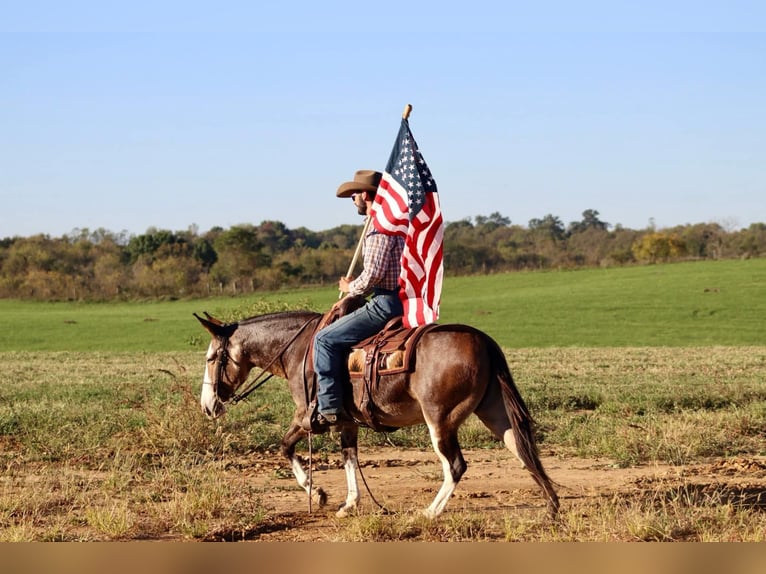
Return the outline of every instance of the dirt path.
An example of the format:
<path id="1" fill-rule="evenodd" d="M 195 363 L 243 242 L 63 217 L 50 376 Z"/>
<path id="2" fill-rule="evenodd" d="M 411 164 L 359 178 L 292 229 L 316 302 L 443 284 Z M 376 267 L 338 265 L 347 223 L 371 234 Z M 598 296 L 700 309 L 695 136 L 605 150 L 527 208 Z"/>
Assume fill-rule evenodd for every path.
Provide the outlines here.
<path id="1" fill-rule="evenodd" d="M 631 496 L 685 485 L 701 492 L 709 490 L 734 498 L 748 499 L 751 506 L 766 507 L 766 457 L 723 459 L 682 466 L 650 465 L 627 469 L 614 467 L 609 461 L 543 456 L 543 461 L 550 476 L 557 483 L 563 513 L 595 506 L 599 499 Z M 313 482 L 328 492 L 328 504 L 309 513 L 307 497 L 298 487 L 286 463 L 277 455 L 259 455 L 240 460 L 232 468 L 232 478 L 260 498 L 260 502 L 267 512 L 267 518 L 250 532 L 244 533 L 247 539 L 267 541 L 323 541 L 336 539 L 336 533 L 345 523 L 333 515 L 345 498 L 346 484 L 339 454 L 334 453 L 314 463 Z M 468 469 L 445 510 L 443 518 L 463 512 L 487 517 L 502 525 L 504 517 L 517 515 L 519 519 L 544 520 L 545 505 L 540 492 L 527 472 L 519 467 L 506 451 L 498 450 L 465 450 Z M 429 505 L 441 484 L 441 468 L 433 452 L 391 448 L 361 450 L 360 460 L 364 474 L 374 497 L 391 511 L 410 514 Z M 360 515 L 370 515 L 379 511 L 360 481 L 362 494 Z M 236 535 L 226 532 L 213 533 L 210 539 L 225 539 Z"/>

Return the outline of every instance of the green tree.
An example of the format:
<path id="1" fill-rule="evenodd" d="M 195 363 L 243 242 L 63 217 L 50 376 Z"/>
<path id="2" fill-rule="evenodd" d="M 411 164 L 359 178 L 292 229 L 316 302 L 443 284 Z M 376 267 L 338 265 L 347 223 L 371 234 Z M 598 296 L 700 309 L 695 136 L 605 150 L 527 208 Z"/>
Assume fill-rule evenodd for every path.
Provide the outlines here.
<path id="1" fill-rule="evenodd" d="M 582 220 L 578 222 L 571 222 L 569 226 L 569 234 L 580 233 L 592 229 L 603 231 L 608 230 L 610 224 L 604 222 L 599 219 L 599 212 L 592 209 L 588 209 L 582 212 Z"/>
<path id="2" fill-rule="evenodd" d="M 257 284 L 257 274 L 260 269 L 267 270 L 273 259 L 264 249 L 263 244 L 259 238 L 257 229 L 251 225 L 237 225 L 223 232 L 216 238 L 214 246 L 219 258 L 211 269 L 211 275 L 214 280 L 222 284 L 230 284 L 238 290 L 250 287 L 255 288 Z"/>
<path id="3" fill-rule="evenodd" d="M 200 263 L 204 272 L 209 272 L 212 267 L 218 260 L 218 255 L 211 241 L 206 238 L 197 238 L 193 245 L 193 256 L 196 261 Z"/>
<path id="4" fill-rule="evenodd" d="M 565 228 L 560 218 L 551 214 L 549 214 L 540 219 L 534 219 L 530 220 L 528 225 L 530 230 L 536 233 L 549 238 L 555 241 L 563 241 L 567 236 Z"/>
<path id="5" fill-rule="evenodd" d="M 276 221 L 263 221 L 256 229 L 257 236 L 264 250 L 268 253 L 273 256 L 288 250 L 293 244 L 293 237 L 291 232 L 282 222 Z"/>
<path id="6" fill-rule="evenodd" d="M 723 241 L 726 232 L 718 223 L 704 223 L 702 224 L 689 225 L 677 230 L 676 233 L 681 237 L 684 242 L 687 253 L 693 257 L 702 258 L 718 258 L 722 255 Z"/>
<path id="7" fill-rule="evenodd" d="M 129 255 L 131 263 L 135 262 L 140 256 L 147 256 L 151 259 L 158 250 L 166 245 L 175 245 L 188 243 L 187 238 L 167 230 L 158 230 L 154 228 L 149 228 L 145 234 L 132 237 L 127 244 L 126 250 Z"/>
<path id="8" fill-rule="evenodd" d="M 735 236 L 732 241 L 737 254 L 742 257 L 753 257 L 766 255 L 766 223 L 752 223 L 749 227 L 738 232 Z"/>

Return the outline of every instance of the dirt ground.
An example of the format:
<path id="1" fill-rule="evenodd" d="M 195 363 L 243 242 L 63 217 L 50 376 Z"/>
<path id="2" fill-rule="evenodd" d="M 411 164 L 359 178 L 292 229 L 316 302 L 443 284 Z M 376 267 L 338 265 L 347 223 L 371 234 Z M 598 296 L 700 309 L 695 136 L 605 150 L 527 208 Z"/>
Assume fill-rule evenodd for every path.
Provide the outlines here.
<path id="1" fill-rule="evenodd" d="M 554 457 L 543 454 L 542 459 L 550 477 L 558 484 L 562 513 L 597 505 L 599 499 L 634 496 L 680 487 L 703 493 L 708 492 L 761 509 L 766 509 L 766 457 L 719 459 L 681 466 L 651 465 L 629 468 L 619 468 L 605 460 Z M 267 510 L 267 517 L 249 532 L 220 532 L 211 534 L 209 540 L 242 539 L 268 541 L 324 541 L 337 539 L 337 533 L 347 519 L 338 519 L 334 513 L 346 497 L 346 484 L 340 453 L 331 453 L 314 460 L 312 478 L 315 485 L 323 488 L 328 496 L 327 506 L 320 507 L 313 503 L 310 514 L 307 495 L 297 485 L 286 462 L 277 454 L 261 454 L 238 461 L 231 470 L 233 478 L 261 499 L 259 504 Z M 520 467 L 506 450 L 464 450 L 468 468 L 440 520 L 461 512 L 495 518 L 494 523 L 503 524 L 504 517 L 532 520 L 545 520 L 545 504 L 540 492 L 528 473 Z M 441 485 L 441 467 L 432 451 L 393 448 L 364 448 L 358 453 L 363 474 L 375 499 L 391 511 L 411 514 L 428 506 Z M 360 478 L 359 487 L 362 495 L 359 512 L 362 516 L 381 512 Z"/>

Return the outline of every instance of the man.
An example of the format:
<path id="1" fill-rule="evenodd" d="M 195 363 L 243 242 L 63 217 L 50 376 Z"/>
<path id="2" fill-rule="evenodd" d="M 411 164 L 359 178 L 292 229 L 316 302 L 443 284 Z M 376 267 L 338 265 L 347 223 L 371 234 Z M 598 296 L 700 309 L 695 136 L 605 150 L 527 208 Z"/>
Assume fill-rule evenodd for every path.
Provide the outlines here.
<path id="1" fill-rule="evenodd" d="M 364 306 L 332 323 L 318 332 L 314 340 L 314 367 L 317 377 L 318 390 L 317 401 L 317 414 L 312 428 L 319 432 L 351 420 L 343 406 L 343 386 L 348 377 L 346 364 L 349 351 L 352 345 L 378 332 L 393 318 L 403 314 L 402 302 L 399 297 L 399 279 L 404 237 L 381 234 L 370 227 L 363 240 L 363 270 L 357 278 L 341 276 L 338 287 L 343 294 L 371 296 Z M 336 195 L 343 198 L 351 197 L 360 215 L 367 216 L 372 206 L 382 174 L 371 170 L 361 170 L 356 173 L 353 181 L 342 184 L 338 189 Z"/>

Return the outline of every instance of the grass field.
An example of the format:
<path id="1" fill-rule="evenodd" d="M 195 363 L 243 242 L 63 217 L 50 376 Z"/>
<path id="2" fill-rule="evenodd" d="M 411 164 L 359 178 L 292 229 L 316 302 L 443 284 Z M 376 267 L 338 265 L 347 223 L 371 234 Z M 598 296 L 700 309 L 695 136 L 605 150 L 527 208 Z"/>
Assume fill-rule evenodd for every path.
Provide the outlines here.
<path id="1" fill-rule="evenodd" d="M 199 411 L 198 397 L 203 361 L 197 351 L 171 353 L 131 353 L 17 352 L 1 354 L 5 377 L 0 394 L 0 541 L 44 540 L 203 539 L 216 532 L 255 532 L 267 514 L 262 502 L 275 492 L 249 489 L 243 482 L 242 463 L 262 453 L 276 453 L 293 406 L 280 380 L 269 384 L 218 422 L 208 421 Z M 766 347 L 692 347 L 672 349 L 630 347 L 617 349 L 516 349 L 507 353 L 520 389 L 537 419 L 541 448 L 558 458 L 598 457 L 618 467 L 663 463 L 682 465 L 718 457 L 744 457 L 766 454 Z M 736 540 L 766 541 L 766 520 L 762 502 L 742 508 L 735 503 L 721 504 L 715 490 L 710 496 L 656 507 L 650 499 L 597 499 L 589 506 L 564 504 L 562 529 L 547 529 L 537 520 L 506 518 L 509 537 L 515 540 L 632 540 L 658 538 L 657 525 L 666 524 L 659 539 Z M 407 538 L 412 525 L 395 518 L 385 523 L 368 515 L 337 525 L 336 540 Z M 420 540 L 471 540 L 474 532 L 486 532 L 491 526 L 477 516 L 449 512 L 438 528 L 421 525 Z M 393 446 L 429 452 L 429 438 L 423 426 L 385 434 L 361 432 L 360 448 Z M 500 449 L 474 417 L 460 430 L 461 442 L 465 448 Z M 338 456 L 337 438 L 323 435 L 314 440 L 315 457 L 324 461 Z M 287 477 L 290 468 L 285 464 L 248 471 Z M 753 483 L 748 489 L 766 495 Z M 678 523 L 684 524 L 680 534 L 674 534 Z"/>
<path id="2" fill-rule="evenodd" d="M 554 272 L 520 273 L 475 277 L 447 278 L 443 287 L 441 323 L 468 323 L 488 332 L 505 348 L 551 347 L 757 345 L 766 343 L 766 259 L 739 261 L 698 262 L 666 265 Z M 4 350 L 99 351 L 131 351 L 164 352 L 201 348 L 207 337 L 191 314 L 205 310 L 232 319 L 290 306 L 326 311 L 337 298 L 337 290 L 325 288 L 260 294 L 251 297 L 138 303 L 47 303 L 0 300 L 0 348 Z"/>
<path id="3" fill-rule="evenodd" d="M 230 479 L 240 458 L 276 451 L 293 407 L 282 381 L 270 383 L 220 421 L 207 421 L 199 411 L 198 398 L 207 337 L 190 313 L 205 310 L 234 318 L 291 305 L 327 309 L 338 295 L 333 289 L 268 294 L 255 298 L 120 304 L 34 303 L 0 300 L 0 356 L 4 377 L 0 395 L 0 541 L 51 540 L 203 539 L 213 532 L 252 532 L 264 518 L 263 492 L 235 491 Z M 536 419 L 541 447 L 556 457 L 599 457 L 618 467 L 661 463 L 681 466 L 698 460 L 766 455 L 766 259 L 566 272 L 531 273 L 448 279 L 444 290 L 443 322 L 467 322 L 488 331 L 502 344 L 520 390 Z M 592 508 L 571 510 L 560 530 L 508 521 L 504 537 L 515 540 L 618 540 L 657 539 L 766 541 L 766 516 L 762 502 L 743 507 L 712 496 L 658 503 L 654 500 L 598 500 Z M 426 429 L 417 427 L 386 435 L 362 431 L 361 447 L 430 448 Z M 396 539 L 398 527 L 360 516 L 338 529 L 337 540 Z M 424 526 L 421 539 L 472 540 L 471 532 L 488 528 L 479 517 L 452 516 L 437 529 Z M 499 446 L 473 417 L 461 430 L 461 442 L 466 448 L 495 449 Z M 335 438 L 321 435 L 313 444 L 319 457 L 338 452 Z M 766 499 L 764 486 L 750 488 Z"/>

